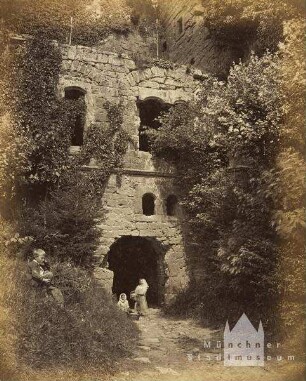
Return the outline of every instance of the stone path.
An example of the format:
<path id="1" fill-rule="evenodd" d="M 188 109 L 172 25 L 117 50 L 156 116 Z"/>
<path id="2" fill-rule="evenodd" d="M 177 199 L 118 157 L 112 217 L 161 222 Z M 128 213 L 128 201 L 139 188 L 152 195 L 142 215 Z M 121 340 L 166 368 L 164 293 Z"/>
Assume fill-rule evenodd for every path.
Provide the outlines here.
<path id="1" fill-rule="evenodd" d="M 208 349 L 204 347 L 204 340 L 210 340 L 212 347 L 216 347 L 214 343 L 222 337 L 222 332 L 209 329 L 201 326 L 191 319 L 176 319 L 165 316 L 157 309 L 150 309 L 148 316 L 140 318 L 136 323 L 140 329 L 141 335 L 136 349 L 132 355 L 121 364 L 122 371 L 114 377 L 111 381 L 153 381 L 157 380 L 196 381 L 244 381 L 252 379 L 254 381 L 278 381 L 285 380 L 287 370 L 281 365 L 268 365 L 264 368 L 254 367 L 223 367 L 223 361 L 216 360 L 216 356 L 223 350 L 214 348 Z M 209 355 L 211 360 L 207 360 Z"/>

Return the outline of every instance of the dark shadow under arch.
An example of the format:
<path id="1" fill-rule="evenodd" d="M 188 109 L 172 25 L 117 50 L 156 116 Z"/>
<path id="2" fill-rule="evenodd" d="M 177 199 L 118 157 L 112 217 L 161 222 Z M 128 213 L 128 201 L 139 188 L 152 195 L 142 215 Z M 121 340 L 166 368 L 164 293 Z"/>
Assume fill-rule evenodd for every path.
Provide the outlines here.
<path id="1" fill-rule="evenodd" d="M 111 246 L 107 257 L 109 269 L 114 272 L 114 277 L 112 291 L 119 297 L 120 293 L 126 293 L 129 299 L 130 292 L 135 289 L 140 278 L 145 278 L 149 284 L 149 288 L 147 294 L 147 298 L 149 306 L 158 306 L 164 303 L 164 290 L 166 279 L 165 273 L 164 258 L 166 249 L 155 238 L 147 237 L 122 236 Z M 132 307 L 134 302 L 131 301 Z"/>

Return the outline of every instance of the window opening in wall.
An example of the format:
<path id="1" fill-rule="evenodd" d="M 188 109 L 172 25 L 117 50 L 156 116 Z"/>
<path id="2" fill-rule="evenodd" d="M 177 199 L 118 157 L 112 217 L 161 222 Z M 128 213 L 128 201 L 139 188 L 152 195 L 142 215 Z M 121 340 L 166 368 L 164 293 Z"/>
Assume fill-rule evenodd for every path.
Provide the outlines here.
<path id="1" fill-rule="evenodd" d="M 168 48 L 167 43 L 165 40 L 162 45 L 162 50 L 163 52 L 167 52 Z"/>
<path id="2" fill-rule="evenodd" d="M 161 124 L 158 118 L 164 113 L 170 111 L 171 105 L 162 101 L 161 99 L 157 98 L 148 98 L 142 101 L 138 101 L 137 104 L 139 112 L 140 121 L 139 134 L 139 150 L 141 151 L 150 152 L 150 145 L 147 133 L 148 129 L 158 129 Z"/>
<path id="3" fill-rule="evenodd" d="M 183 20 L 181 16 L 177 21 L 177 30 L 179 35 L 182 34 L 183 30 Z"/>
<path id="4" fill-rule="evenodd" d="M 178 201 L 177 197 L 174 195 L 169 195 L 166 200 L 166 212 L 168 216 L 175 216 L 177 215 Z"/>
<path id="5" fill-rule="evenodd" d="M 74 146 L 79 146 L 83 145 L 84 135 L 85 117 L 84 113 L 85 107 L 85 93 L 82 89 L 74 88 L 65 88 L 65 99 L 70 100 L 76 102 L 73 111 L 73 115 L 70 116 L 74 119 L 74 125 L 72 126 L 71 145 Z"/>
<path id="6" fill-rule="evenodd" d="M 143 214 L 147 216 L 150 216 L 155 214 L 155 196 L 151 193 L 147 193 L 143 195 L 142 200 L 142 206 Z"/>

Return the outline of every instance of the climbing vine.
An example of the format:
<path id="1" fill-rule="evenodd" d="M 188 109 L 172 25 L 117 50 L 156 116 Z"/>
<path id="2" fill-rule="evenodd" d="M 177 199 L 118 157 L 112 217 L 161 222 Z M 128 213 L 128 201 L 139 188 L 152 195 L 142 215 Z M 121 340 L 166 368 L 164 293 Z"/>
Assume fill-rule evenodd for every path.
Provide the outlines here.
<path id="1" fill-rule="evenodd" d="M 71 121 L 65 100 L 57 98 L 56 89 L 61 63 L 61 55 L 58 47 L 48 41 L 39 38 L 35 38 L 17 47 L 14 53 L 13 69 L 11 76 L 11 115 L 14 126 L 29 144 L 22 146 L 26 151 L 20 152 L 26 159 L 26 165 L 23 172 L 18 180 L 19 190 L 26 193 L 28 189 L 35 189 L 36 194 L 44 194 L 47 188 L 56 183 L 68 164 L 68 149 L 70 142 Z"/>
<path id="2" fill-rule="evenodd" d="M 105 102 L 104 107 L 106 111 L 108 120 L 107 126 L 103 128 L 94 124 L 90 126 L 86 134 L 84 145 L 82 148 L 81 157 L 80 159 L 82 163 L 87 163 L 92 159 L 96 160 L 99 165 L 103 168 L 105 179 L 115 167 L 120 167 L 122 163 L 122 157 L 126 150 L 129 140 L 129 136 L 126 131 L 122 129 L 123 117 L 123 108 L 121 104 L 117 105 L 109 102 Z"/>
<path id="3" fill-rule="evenodd" d="M 5 137 L 1 151 L 1 168 L 11 173 L 7 178 L 1 178 L 1 190 L 6 198 L 3 206 L 9 206 L 10 217 L 18 217 L 17 221 L 21 236 L 30 236 L 34 238 L 33 244 L 45 247 L 51 255 L 61 260 L 71 259 L 76 264 L 89 266 L 93 259 L 93 254 L 99 242 L 96 227 L 97 219 L 101 217 L 99 203 L 107 180 L 113 169 L 122 165 L 122 157 L 126 150 L 129 137 L 123 129 L 123 106 L 106 102 L 104 106 L 106 111 L 107 119 L 103 126 L 91 125 L 84 135 L 84 144 L 79 155 L 69 155 L 69 149 L 77 116 L 85 121 L 86 108 L 84 99 L 70 99 L 58 96 L 57 87 L 61 64 L 61 53 L 59 48 L 51 41 L 35 37 L 11 50 L 13 69 L 10 75 L 10 92 L 8 92 L 9 118 L 6 122 L 1 124 L 1 136 Z M 84 171 L 83 166 L 88 164 L 94 158 L 100 167 L 96 170 Z M 9 122 L 12 127 L 8 129 Z"/>

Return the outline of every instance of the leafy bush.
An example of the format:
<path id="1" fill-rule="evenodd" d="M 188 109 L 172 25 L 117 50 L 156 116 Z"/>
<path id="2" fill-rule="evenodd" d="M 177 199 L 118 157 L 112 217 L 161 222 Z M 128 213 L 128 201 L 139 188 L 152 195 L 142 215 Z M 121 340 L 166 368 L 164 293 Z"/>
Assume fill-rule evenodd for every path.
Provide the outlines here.
<path id="1" fill-rule="evenodd" d="M 133 347 L 138 335 L 137 327 L 116 306 L 111 296 L 107 295 L 102 287 L 87 272 L 68 263 L 54 263 L 52 267 L 55 275 L 54 284 L 63 291 L 65 302 L 64 308 L 59 307 L 50 295 L 49 297 L 43 289 L 32 286 L 27 275 L 27 263 L 19 260 L 16 265 L 13 281 L 16 282 L 16 294 L 12 295 L 9 303 L 13 303 L 14 329 L 17 339 L 17 357 L 19 362 L 36 369 L 65 366 L 78 369 L 87 368 L 97 368 L 108 373 L 116 370 L 116 363 L 119 358 L 127 355 Z"/>
<path id="2" fill-rule="evenodd" d="M 73 43 L 89 45 L 96 43 L 112 32 L 123 33 L 127 32 L 131 28 L 130 17 L 130 10 L 127 6 L 124 0 L 115 0 L 111 4 L 107 1 L 103 0 L 94 3 L 89 0 L 82 1 L 68 0 L 55 0 L 51 2 L 46 0 L 40 0 L 34 4 L 31 0 L 18 0 L 13 2 L 5 0 L 1 2 L 0 11 L 3 16 L 5 25 L 14 32 L 33 35 L 36 34 L 42 34 L 49 39 L 56 39 L 67 44 L 69 38 L 70 28 L 70 18 L 73 17 L 73 34 L 72 39 Z"/>
<path id="3" fill-rule="evenodd" d="M 19 219 L 19 230 L 21 235 L 26 236 L 32 236 L 34 240 L 33 246 L 44 248 L 49 255 L 60 260 L 71 260 L 74 264 L 84 266 L 91 266 L 93 262 L 93 255 L 99 243 L 99 232 L 96 227 L 96 219 L 100 217 L 99 206 L 99 196 L 102 188 L 101 184 L 97 184 L 97 177 L 95 183 L 89 176 L 75 169 L 66 173 L 63 177 L 59 188 L 51 191 L 47 198 L 38 204 L 31 207 L 23 207 Z"/>
<path id="4" fill-rule="evenodd" d="M 92 367 L 99 368 L 99 372 L 110 372 L 115 369 L 116 363 L 121 356 L 125 356 L 132 347 L 138 333 L 134 325 L 118 310 L 113 301 L 95 281 L 89 273 L 68 263 L 62 263 L 52 260 L 52 269 L 55 275 L 54 282 L 63 292 L 65 299 L 65 308 L 61 309 L 54 302 L 41 288 L 34 287 L 30 280 L 27 263 L 23 258 L 22 251 L 17 249 L 27 241 L 21 238 L 16 239 L 15 228 L 1 219 L 0 224 L 0 243 L 1 251 L 0 304 L 1 308 L 0 325 L 0 366 L 2 378 L 6 380 L 22 379 L 24 372 L 31 372 L 33 378 L 40 367 L 46 370 L 59 369 L 62 364 L 64 368 L 87 368 L 89 373 Z"/>
<path id="5" fill-rule="evenodd" d="M 13 281 L 16 267 L 16 258 L 12 258 L 9 256 L 10 252 L 9 248 L 6 244 L 6 241 L 14 235 L 14 229 L 6 222 L 0 218 L 0 247 L 1 251 L 0 262 L 1 273 L 0 280 L 0 308 L 1 312 L 0 317 L 0 361 L 1 377 L 6 380 L 16 380 L 18 375 L 17 366 L 18 368 L 18 362 L 15 351 L 17 338 L 16 334 L 14 331 L 13 326 L 15 323 L 15 319 L 14 310 L 15 304 L 11 302 L 11 297 L 16 294 L 16 285 Z"/>
<path id="6" fill-rule="evenodd" d="M 289 326 L 294 329 L 294 320 L 299 322 L 303 320 L 302 308 L 305 291 L 303 282 L 304 266 L 302 261 L 305 226 L 302 216 L 304 212 L 304 186 L 303 173 L 305 166 L 303 155 L 304 146 L 302 142 L 303 128 L 301 121 L 303 98 L 301 91 L 304 72 L 296 51 L 301 51 L 301 24 L 299 20 L 294 20 L 295 46 L 291 37 L 282 50 L 282 55 L 267 53 L 260 58 L 252 54 L 248 63 L 240 63 L 232 67 L 226 83 L 208 77 L 194 102 L 179 109 L 174 107 L 168 116 L 163 116 L 163 125 L 159 130 L 150 132 L 155 155 L 174 162 L 179 172 L 179 185 L 185 192 L 184 204 L 191 232 L 188 238 L 190 242 L 189 262 L 192 273 L 203 269 L 202 279 L 193 284 L 194 289 L 188 291 L 191 299 L 187 304 L 204 317 L 210 316 L 212 322 L 234 319 L 243 312 L 262 319 L 270 331 Z M 289 58 L 292 54 L 297 59 L 296 71 L 290 71 Z M 290 315 L 285 312 L 285 304 L 292 309 Z"/>

